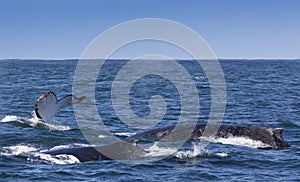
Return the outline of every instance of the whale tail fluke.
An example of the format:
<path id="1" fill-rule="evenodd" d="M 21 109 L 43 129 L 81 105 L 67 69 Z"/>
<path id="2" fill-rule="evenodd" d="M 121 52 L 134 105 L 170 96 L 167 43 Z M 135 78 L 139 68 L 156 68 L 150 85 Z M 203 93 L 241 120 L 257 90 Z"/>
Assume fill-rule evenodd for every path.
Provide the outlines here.
<path id="1" fill-rule="evenodd" d="M 68 95 L 57 101 L 57 106 L 59 110 L 64 107 L 68 106 L 69 105 L 76 104 L 82 102 L 85 98 L 84 96 L 80 97 L 76 97 L 75 95 L 71 94 Z"/>
<path id="2" fill-rule="evenodd" d="M 46 122 L 51 122 L 53 116 L 62 109 L 62 108 L 67 106 L 70 105 L 82 102 L 85 98 L 84 96 L 82 97 L 77 97 L 72 94 L 70 94 L 66 96 L 59 100 L 57 100 L 57 98 L 54 92 L 50 91 L 39 97 L 39 98 L 36 102 L 34 107 L 34 111 L 37 118 L 42 120 Z"/>

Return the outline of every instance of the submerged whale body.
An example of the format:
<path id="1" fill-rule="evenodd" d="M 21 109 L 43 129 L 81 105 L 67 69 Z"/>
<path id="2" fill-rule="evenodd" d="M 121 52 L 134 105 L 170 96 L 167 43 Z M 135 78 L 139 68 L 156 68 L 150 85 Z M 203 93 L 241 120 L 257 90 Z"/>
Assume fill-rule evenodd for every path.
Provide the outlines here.
<path id="1" fill-rule="evenodd" d="M 283 134 L 283 128 L 269 128 L 257 126 L 258 127 L 247 127 L 226 125 L 214 126 L 219 127 L 217 133 L 206 136 L 204 132 L 207 126 L 203 124 L 198 124 L 192 127 L 188 125 L 174 125 L 158 128 L 151 129 L 143 132 L 138 133 L 123 140 L 108 145 L 100 146 L 79 147 L 58 149 L 44 152 L 42 153 L 53 155 L 61 155 L 63 154 L 75 156 L 81 162 L 97 160 L 110 160 L 115 159 L 119 160 L 138 159 L 145 156 L 146 152 L 136 144 L 145 139 L 156 141 L 166 139 L 169 141 L 176 141 L 182 139 L 184 136 L 190 138 L 199 138 L 203 137 L 210 138 L 223 138 L 238 137 L 247 138 L 252 140 L 261 142 L 263 145 L 256 148 L 260 149 L 282 149 L 291 147 L 288 143 L 284 141 L 282 134 Z M 38 118 L 46 122 L 51 120 L 52 117 L 62 108 L 68 105 L 75 104 L 83 101 L 85 97 L 81 97 L 79 98 L 71 94 L 66 96 L 59 100 L 53 92 L 49 91 L 41 96 L 37 101 L 35 105 L 35 113 Z M 176 130 L 176 132 L 172 132 Z"/>

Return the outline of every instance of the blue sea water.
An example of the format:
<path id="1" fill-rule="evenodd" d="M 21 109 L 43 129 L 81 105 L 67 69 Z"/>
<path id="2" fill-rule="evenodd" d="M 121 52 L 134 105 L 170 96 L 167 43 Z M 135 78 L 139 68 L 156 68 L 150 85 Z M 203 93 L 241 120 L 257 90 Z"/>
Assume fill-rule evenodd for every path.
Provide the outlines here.
<path id="1" fill-rule="evenodd" d="M 227 98 L 226 109 L 222 123 L 241 126 L 262 126 L 276 128 L 284 128 L 284 139 L 293 146 L 287 149 L 277 150 L 259 150 L 255 148 L 255 142 L 244 139 L 233 139 L 229 141 L 218 141 L 203 148 L 197 140 L 190 140 L 177 152 L 161 160 L 145 163 L 138 163 L 115 161 L 93 161 L 81 163 L 71 157 L 53 158 L 40 152 L 56 148 L 80 146 L 85 146 L 89 144 L 82 134 L 76 121 L 72 107 L 67 107 L 53 118 L 53 123 L 46 124 L 40 123 L 33 116 L 33 107 L 37 98 L 44 93 L 51 90 L 60 98 L 72 92 L 72 82 L 78 60 L 0 60 L 0 181 L 24 181 L 28 180 L 71 181 L 169 181 L 202 181 L 206 180 L 219 181 L 223 180 L 240 181 L 298 181 L 300 177 L 300 101 L 300 60 L 220 60 L 225 77 Z M 168 125 L 177 122 L 180 114 L 180 97 L 175 87 L 166 79 L 153 75 L 138 80 L 131 90 L 133 94 L 128 97 L 134 113 L 141 117 L 147 116 L 150 112 L 148 104 L 151 95 L 158 94 L 166 99 L 168 108 L 165 116 L 159 125 Z M 107 60 L 97 78 L 96 93 L 96 100 L 99 113 L 108 129 L 113 133 L 120 136 L 126 136 L 139 131 L 121 122 L 115 112 L 111 102 L 111 86 L 116 74 L 128 61 L 125 60 Z M 200 113 L 198 123 L 206 123 L 210 112 L 211 100 L 209 82 L 200 66 L 194 61 L 178 61 L 189 73 L 193 79 L 199 92 L 200 102 Z M 186 92 L 190 91 L 187 87 Z"/>

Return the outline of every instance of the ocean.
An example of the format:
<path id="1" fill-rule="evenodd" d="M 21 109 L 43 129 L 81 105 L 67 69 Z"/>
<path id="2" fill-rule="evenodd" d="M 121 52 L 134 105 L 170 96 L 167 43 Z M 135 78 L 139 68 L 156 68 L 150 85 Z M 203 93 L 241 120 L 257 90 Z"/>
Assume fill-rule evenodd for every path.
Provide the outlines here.
<path id="1" fill-rule="evenodd" d="M 27 181 L 31 180 L 42 181 L 208 181 L 300 181 L 300 173 L 300 60 L 220 60 L 226 84 L 226 108 L 223 119 L 222 124 L 241 126 L 262 126 L 272 128 L 284 128 L 284 138 L 292 147 L 287 149 L 271 150 L 262 150 L 256 149 L 257 142 L 246 138 L 233 138 L 211 142 L 206 147 L 202 146 L 199 139 L 190 139 L 176 151 L 169 153 L 170 149 L 166 148 L 160 149 L 153 144 L 152 148 L 165 157 L 160 159 L 142 163 L 116 160 L 80 162 L 75 157 L 69 156 L 54 157 L 44 154 L 43 151 L 61 148 L 88 146 L 90 144 L 82 133 L 80 126 L 77 122 L 73 107 L 67 107 L 54 116 L 52 123 L 43 123 L 35 118 L 33 113 L 36 100 L 43 94 L 51 89 L 59 99 L 72 92 L 72 83 L 78 60 L 12 60 L 0 60 L 0 181 Z M 153 94 L 157 94 L 165 99 L 167 108 L 162 120 L 154 126 L 165 126 L 177 123 L 180 117 L 181 109 L 180 94 L 170 80 L 152 74 L 136 80 L 129 93 L 129 103 L 134 114 L 144 119 L 152 112 L 149 106 L 149 100 Z M 98 112 L 109 132 L 120 138 L 124 138 L 142 130 L 122 122 L 116 113 L 111 98 L 111 92 L 112 84 L 118 71 L 127 64 L 128 60 L 107 60 L 98 74 L 95 89 L 95 98 Z M 195 118 L 195 122 L 206 123 L 209 118 L 211 106 L 211 90 L 207 76 L 196 61 L 178 60 L 177 62 L 189 73 L 196 86 L 199 95 L 200 111 L 199 116 Z M 188 94 L 191 90 L 187 87 L 182 90 Z M 105 136 L 98 135 L 98 140 L 104 140 Z M 94 121 L 95 117 L 91 115 L 87 120 Z M 125 116 L 130 113 L 122 112 Z"/>

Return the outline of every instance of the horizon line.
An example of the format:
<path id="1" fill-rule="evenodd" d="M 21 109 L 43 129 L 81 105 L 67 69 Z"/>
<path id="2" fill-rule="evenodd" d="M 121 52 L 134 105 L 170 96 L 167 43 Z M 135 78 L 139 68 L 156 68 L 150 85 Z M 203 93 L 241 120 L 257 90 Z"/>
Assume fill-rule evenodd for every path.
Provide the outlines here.
<path id="1" fill-rule="evenodd" d="M 0 61 L 9 60 L 25 60 L 23 61 L 32 60 L 51 61 L 68 60 L 81 60 L 81 58 L 0 58 Z M 300 56 L 299 58 L 215 58 L 218 60 L 300 60 Z M 211 59 L 199 58 L 195 59 L 191 58 L 175 58 L 172 60 L 184 60 L 182 61 L 189 60 L 200 60 L 198 59 L 207 60 L 213 60 Z M 104 60 L 131 60 L 135 58 L 108 58 Z M 105 59 L 103 58 L 92 58 L 88 59 L 83 59 L 86 60 L 96 60 L 98 59 L 103 60 Z M 155 60 L 160 60 L 158 59 L 152 59 Z M 140 60 L 144 60 L 144 59 L 140 59 Z M 147 59 L 145 59 L 145 60 L 149 60 Z"/>

